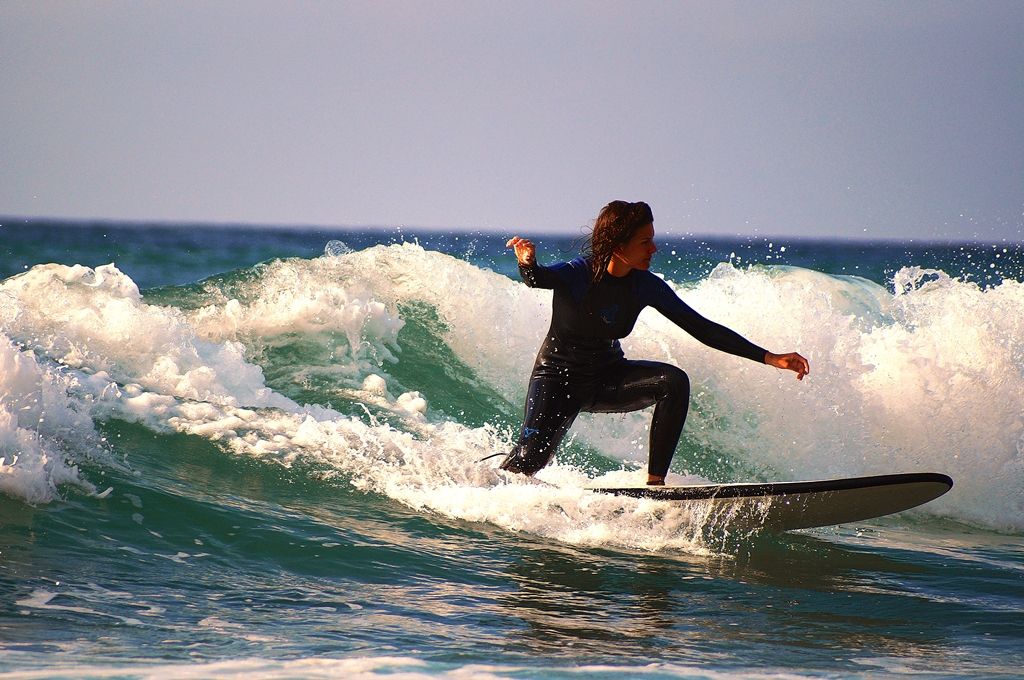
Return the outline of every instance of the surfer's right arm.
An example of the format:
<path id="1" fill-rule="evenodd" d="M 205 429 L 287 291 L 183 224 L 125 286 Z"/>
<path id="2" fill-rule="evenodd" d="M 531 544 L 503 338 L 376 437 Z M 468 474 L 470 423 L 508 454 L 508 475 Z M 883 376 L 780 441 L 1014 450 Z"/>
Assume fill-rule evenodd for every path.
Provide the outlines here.
<path id="1" fill-rule="evenodd" d="M 520 266 L 531 266 L 535 265 L 535 247 L 533 243 L 527 239 L 518 236 L 514 236 L 506 242 L 506 247 L 513 248 Z"/>
<path id="2" fill-rule="evenodd" d="M 530 287 L 552 289 L 556 287 L 561 281 L 557 273 L 551 269 L 537 264 L 535 255 L 536 247 L 530 240 L 515 236 L 508 240 L 506 246 L 514 249 L 518 262 L 520 274 L 524 282 Z"/>

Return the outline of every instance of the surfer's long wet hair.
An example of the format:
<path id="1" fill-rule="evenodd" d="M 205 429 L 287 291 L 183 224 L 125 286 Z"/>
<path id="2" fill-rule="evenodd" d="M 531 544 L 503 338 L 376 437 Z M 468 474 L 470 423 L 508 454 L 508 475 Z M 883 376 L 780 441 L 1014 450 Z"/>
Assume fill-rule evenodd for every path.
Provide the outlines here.
<path id="1" fill-rule="evenodd" d="M 629 242 L 638 230 L 653 222 L 653 212 L 646 202 L 630 202 L 618 200 L 609 203 L 600 212 L 589 235 L 584 242 L 581 253 L 591 261 L 591 285 L 595 285 L 604 277 L 615 250 Z"/>

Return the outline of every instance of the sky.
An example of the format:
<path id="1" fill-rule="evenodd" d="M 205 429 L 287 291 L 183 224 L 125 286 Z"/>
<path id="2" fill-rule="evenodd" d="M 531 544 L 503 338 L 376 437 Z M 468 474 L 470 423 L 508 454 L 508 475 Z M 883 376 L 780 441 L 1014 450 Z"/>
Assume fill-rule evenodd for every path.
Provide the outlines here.
<path id="1" fill-rule="evenodd" d="M 657 230 L 673 234 L 758 235 L 855 238 L 1024 240 L 1024 1 L 699 2 L 367 1 L 69 2 L 4 0 L 0 8 L 0 216 L 331 226 L 362 225 L 579 233 L 611 199 L 646 200 L 653 208 Z"/>

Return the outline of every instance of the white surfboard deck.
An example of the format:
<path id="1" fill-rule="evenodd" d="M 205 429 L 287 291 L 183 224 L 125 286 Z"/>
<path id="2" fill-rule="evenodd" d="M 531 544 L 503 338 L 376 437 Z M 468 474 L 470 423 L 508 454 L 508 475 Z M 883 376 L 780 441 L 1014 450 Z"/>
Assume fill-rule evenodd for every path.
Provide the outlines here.
<path id="1" fill-rule="evenodd" d="M 946 493 L 954 485 L 951 477 L 936 473 L 906 473 L 888 475 L 813 481 L 788 482 L 597 488 L 589 489 L 595 492 L 673 502 L 711 501 L 716 517 L 727 513 L 726 522 L 731 526 L 783 531 L 836 525 L 866 520 L 900 512 L 926 503 Z"/>

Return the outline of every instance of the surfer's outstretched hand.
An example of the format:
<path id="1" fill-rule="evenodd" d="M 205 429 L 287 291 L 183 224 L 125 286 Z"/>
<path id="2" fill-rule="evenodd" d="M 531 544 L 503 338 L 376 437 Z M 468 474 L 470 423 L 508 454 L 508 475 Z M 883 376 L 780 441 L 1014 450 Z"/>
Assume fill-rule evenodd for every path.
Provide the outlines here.
<path id="1" fill-rule="evenodd" d="M 535 247 L 533 243 L 527 239 L 522 238 L 517 235 L 508 240 L 506 246 L 514 249 L 518 262 L 523 265 L 529 266 L 535 263 Z"/>
<path id="2" fill-rule="evenodd" d="M 808 360 L 797 353 L 775 354 L 768 352 L 765 357 L 765 363 L 771 366 L 783 369 L 791 370 L 797 373 L 797 379 L 802 380 L 810 371 Z"/>

